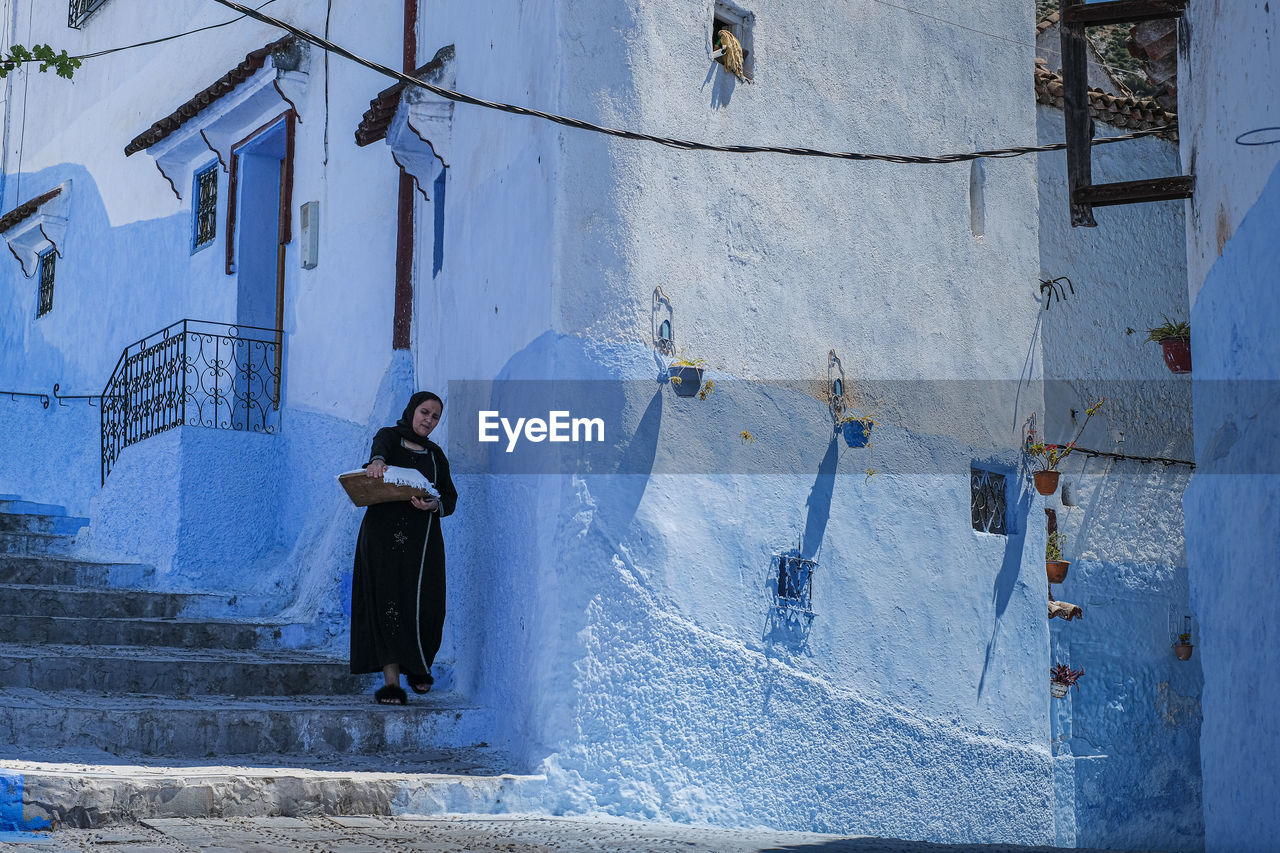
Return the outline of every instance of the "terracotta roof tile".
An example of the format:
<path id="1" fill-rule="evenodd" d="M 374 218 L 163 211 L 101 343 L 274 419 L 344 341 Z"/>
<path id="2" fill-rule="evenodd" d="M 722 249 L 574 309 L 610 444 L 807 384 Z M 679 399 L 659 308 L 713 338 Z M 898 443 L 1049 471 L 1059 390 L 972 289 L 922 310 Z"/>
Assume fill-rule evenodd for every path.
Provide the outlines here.
<path id="1" fill-rule="evenodd" d="M 213 83 L 129 142 L 123 151 L 127 156 L 150 147 L 169 136 L 211 104 L 232 91 L 263 67 L 268 56 L 292 46 L 295 36 L 289 35 L 247 54 L 244 60 Z"/>
<path id="2" fill-rule="evenodd" d="M 0 233 L 6 232 L 35 213 L 41 205 L 57 196 L 61 193 L 62 187 L 55 188 L 33 198 L 19 205 L 12 210 L 0 217 Z"/>
<path id="3" fill-rule="evenodd" d="M 1060 13 L 1055 11 L 1051 13 L 1044 18 L 1038 21 L 1036 25 L 1036 37 L 1042 34 L 1047 30 L 1058 23 L 1060 19 Z"/>
<path id="4" fill-rule="evenodd" d="M 401 94 L 408 83 L 400 81 L 381 91 L 371 100 L 369 109 L 365 112 L 360 123 L 355 132 L 355 138 L 357 146 L 366 146 L 383 139 L 400 103 Z M 417 79 L 428 78 L 437 73 L 454 57 L 453 45 L 441 49 L 431 61 L 415 70 L 409 75 Z"/>
<path id="5" fill-rule="evenodd" d="M 1088 90 L 1090 113 L 1093 119 L 1122 129 L 1143 130 L 1177 124 L 1177 113 L 1165 109 L 1154 99 L 1112 95 L 1096 88 Z M 1043 59 L 1037 59 L 1034 72 L 1034 85 L 1038 103 L 1061 108 L 1063 104 L 1063 81 L 1059 75 L 1049 70 Z M 1177 131 L 1170 134 L 1160 134 L 1160 136 L 1177 140 Z"/>

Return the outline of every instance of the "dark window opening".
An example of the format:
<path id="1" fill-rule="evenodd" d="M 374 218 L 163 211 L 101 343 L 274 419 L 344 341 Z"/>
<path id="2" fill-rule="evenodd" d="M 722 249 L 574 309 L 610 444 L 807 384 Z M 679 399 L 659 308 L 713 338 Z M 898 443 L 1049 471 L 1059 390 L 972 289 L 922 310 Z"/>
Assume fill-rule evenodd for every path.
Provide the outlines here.
<path id="1" fill-rule="evenodd" d="M 44 316 L 52 310 L 54 282 L 57 256 L 55 249 L 50 249 L 39 256 L 39 303 L 36 317 Z"/>
<path id="2" fill-rule="evenodd" d="M 1002 474 L 971 467 L 971 512 L 973 529 L 982 532 L 1001 534 L 1008 534 L 1006 490 L 1006 477 Z"/>
<path id="3" fill-rule="evenodd" d="M 217 198 L 217 170 L 215 164 L 196 174 L 195 181 L 196 199 L 193 252 L 213 243 L 216 236 Z"/>

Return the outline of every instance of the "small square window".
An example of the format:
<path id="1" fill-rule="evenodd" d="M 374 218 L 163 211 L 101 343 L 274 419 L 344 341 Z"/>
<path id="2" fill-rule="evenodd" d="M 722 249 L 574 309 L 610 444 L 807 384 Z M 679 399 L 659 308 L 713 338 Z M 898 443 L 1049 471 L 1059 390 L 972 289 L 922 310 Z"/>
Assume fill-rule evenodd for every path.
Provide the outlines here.
<path id="1" fill-rule="evenodd" d="M 51 247 L 39 256 L 39 301 L 37 313 L 37 318 L 46 315 L 52 310 L 53 300 L 53 293 L 57 254 Z"/>
<path id="2" fill-rule="evenodd" d="M 971 468 L 971 512 L 973 530 L 1004 535 L 1008 533 L 1006 490 L 1006 477 L 1002 474 L 977 468 Z"/>
<path id="3" fill-rule="evenodd" d="M 213 243 L 216 236 L 217 208 L 217 164 L 215 163 L 195 174 L 194 182 L 194 222 L 193 253 Z"/>
<path id="4" fill-rule="evenodd" d="M 721 30 L 728 30 L 742 47 L 744 76 L 749 80 L 754 80 L 754 70 L 752 30 L 754 15 L 725 0 L 715 0 L 711 32 L 711 48 L 713 53 L 721 48 L 718 35 Z M 723 64 L 723 58 L 717 60 Z"/>

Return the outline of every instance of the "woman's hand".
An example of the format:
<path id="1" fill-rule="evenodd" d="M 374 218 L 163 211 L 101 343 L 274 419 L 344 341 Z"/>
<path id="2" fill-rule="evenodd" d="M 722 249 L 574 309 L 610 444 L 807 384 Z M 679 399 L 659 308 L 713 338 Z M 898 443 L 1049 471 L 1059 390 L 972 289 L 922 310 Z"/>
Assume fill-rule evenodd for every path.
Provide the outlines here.
<path id="1" fill-rule="evenodd" d="M 434 498 L 425 498 L 417 496 L 413 496 L 410 500 L 411 504 L 417 509 L 430 512 L 436 511 L 439 507 L 439 502 Z"/>
<path id="2" fill-rule="evenodd" d="M 382 478 L 386 473 L 388 466 L 381 460 L 373 460 L 365 469 L 366 476 L 376 478 Z"/>

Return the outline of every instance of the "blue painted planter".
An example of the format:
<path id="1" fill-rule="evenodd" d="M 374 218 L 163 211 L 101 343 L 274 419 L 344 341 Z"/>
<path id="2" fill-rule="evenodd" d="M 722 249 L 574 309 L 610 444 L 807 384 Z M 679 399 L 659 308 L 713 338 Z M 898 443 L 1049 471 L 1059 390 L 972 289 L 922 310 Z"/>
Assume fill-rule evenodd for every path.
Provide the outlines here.
<path id="1" fill-rule="evenodd" d="M 841 424 L 844 439 L 848 447 L 854 448 L 867 446 L 870 433 L 873 427 L 873 422 L 869 420 L 851 420 Z"/>
<path id="2" fill-rule="evenodd" d="M 678 396 L 685 397 L 697 396 L 702 384 L 703 367 L 673 366 L 668 368 L 669 380 L 680 380 L 670 382 Z"/>

